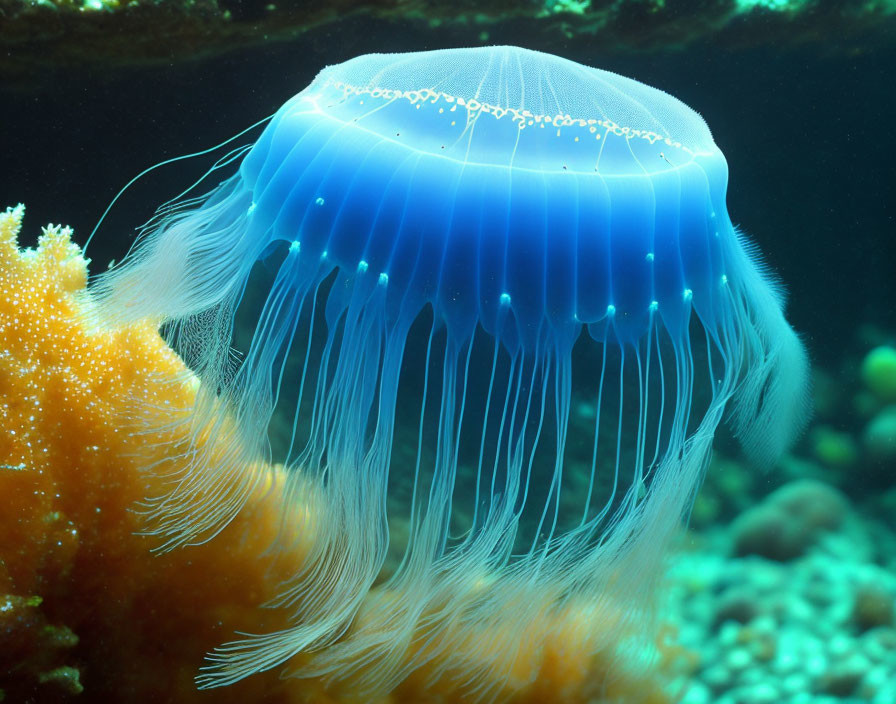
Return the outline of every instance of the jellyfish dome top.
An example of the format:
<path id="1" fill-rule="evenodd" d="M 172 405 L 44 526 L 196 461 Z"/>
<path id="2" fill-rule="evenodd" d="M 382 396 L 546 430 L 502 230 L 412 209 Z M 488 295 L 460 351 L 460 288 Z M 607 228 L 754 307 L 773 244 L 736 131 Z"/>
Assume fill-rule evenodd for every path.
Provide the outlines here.
<path id="1" fill-rule="evenodd" d="M 230 177 L 207 194 L 162 211 L 125 261 L 95 282 L 93 294 L 106 320 L 151 318 L 163 324 L 202 383 L 191 421 L 199 432 L 217 434 L 228 450 L 194 454 L 166 496 L 150 502 L 151 528 L 171 547 L 208 540 L 226 526 L 258 483 L 259 458 L 286 467 L 291 506 L 313 493 L 319 509 L 303 528 L 315 535 L 313 552 L 278 604 L 295 609 L 295 626 L 285 632 L 247 637 L 216 650 L 199 683 L 220 686 L 305 653 L 293 675 L 333 675 L 376 661 L 363 685 L 384 692 L 429 659 L 461 650 L 465 631 L 494 623 L 523 640 L 537 615 L 575 603 L 604 604 L 610 594 L 624 604 L 618 620 L 641 620 L 667 540 L 688 511 L 710 453 L 714 433 L 725 414 L 748 455 L 762 465 L 773 461 L 802 426 L 807 361 L 801 344 L 782 314 L 782 293 L 732 224 L 726 210 L 727 163 L 701 117 L 675 98 L 635 80 L 514 46 L 361 56 L 326 69 L 276 113 Z M 459 673 L 474 694 L 485 695 L 483 672 Z M 414 639 L 428 641 L 417 657 L 405 655 Z M 499 681 L 507 661 L 496 656 L 490 666 Z"/>

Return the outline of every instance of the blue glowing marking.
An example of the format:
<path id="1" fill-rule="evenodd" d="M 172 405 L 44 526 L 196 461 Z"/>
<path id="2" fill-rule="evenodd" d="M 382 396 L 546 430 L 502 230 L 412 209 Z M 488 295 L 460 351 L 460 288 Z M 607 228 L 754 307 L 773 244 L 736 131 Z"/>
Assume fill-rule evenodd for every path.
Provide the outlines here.
<path id="1" fill-rule="evenodd" d="M 250 206 L 247 211 L 247 214 L 250 215 L 256 210 L 257 206 L 257 204 L 253 202 Z"/>
<path id="2" fill-rule="evenodd" d="M 606 310 L 606 314 L 611 317 L 615 315 L 616 309 L 615 305 L 609 304 L 611 305 L 608 305 Z"/>
<path id="3" fill-rule="evenodd" d="M 319 206 L 323 206 L 325 202 L 324 198 L 322 197 L 317 197 L 315 201 L 315 204 Z"/>
<path id="4" fill-rule="evenodd" d="M 722 285 L 726 285 L 728 283 L 728 279 L 727 275 L 722 275 L 721 278 L 721 283 Z"/>
<path id="5" fill-rule="evenodd" d="M 291 243 L 289 248 L 290 252 L 299 252 L 301 248 L 301 244 L 300 241 L 296 240 Z"/>
<path id="6" fill-rule="evenodd" d="M 658 308 L 658 301 L 654 300 L 649 304 L 649 309 L 651 312 L 655 312 Z"/>
<path id="7" fill-rule="evenodd" d="M 367 271 L 368 267 L 368 263 L 366 261 L 362 260 L 360 260 L 358 266 L 358 271 L 359 273 L 363 273 Z"/>
<path id="8" fill-rule="evenodd" d="M 511 301 L 511 298 L 509 294 L 505 292 L 500 295 L 500 303 L 503 305 L 509 305 Z"/>
<path id="9" fill-rule="evenodd" d="M 389 278 L 387 274 L 384 272 L 379 274 L 378 281 L 379 284 L 385 286 L 388 282 Z"/>
<path id="10" fill-rule="evenodd" d="M 683 293 L 683 298 L 686 302 L 691 300 L 693 296 L 693 292 L 690 288 L 686 288 Z"/>
<path id="11" fill-rule="evenodd" d="M 646 261 L 651 262 L 653 262 L 655 258 L 655 254 L 653 252 L 649 252 L 646 256 Z"/>

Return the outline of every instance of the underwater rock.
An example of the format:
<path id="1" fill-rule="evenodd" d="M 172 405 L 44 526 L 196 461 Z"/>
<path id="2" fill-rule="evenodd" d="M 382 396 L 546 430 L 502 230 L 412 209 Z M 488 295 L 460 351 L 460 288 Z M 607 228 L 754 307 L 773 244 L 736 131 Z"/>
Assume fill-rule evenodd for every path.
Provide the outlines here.
<path id="1" fill-rule="evenodd" d="M 480 45 L 511 40 L 545 48 L 600 45 L 602 51 L 633 51 L 678 50 L 702 41 L 724 48 L 770 43 L 793 46 L 823 42 L 825 51 L 861 52 L 886 38 L 893 28 L 896 15 L 888 3 L 866 3 L 856 0 L 833 3 L 808 3 L 799 1 L 715 0 L 701 4 L 698 9 L 685 0 L 632 0 L 624 3 L 601 0 L 433 0 L 334 0 L 324 3 L 303 3 L 289 0 L 0 0 L 0 46 L 6 56 L 0 67 L 0 75 L 36 78 L 41 68 L 94 67 L 107 73 L 119 66 L 155 64 L 213 56 L 248 47 L 295 40 L 332 42 L 329 35 L 338 21 L 343 43 L 350 46 L 354 37 L 382 34 L 384 49 L 395 35 L 419 37 L 422 44 L 444 44 L 445 32 L 452 32 L 452 44 Z"/>
<path id="2" fill-rule="evenodd" d="M 820 679 L 819 687 L 822 692 L 840 698 L 849 698 L 853 695 L 866 673 L 871 668 L 866 658 L 859 655 L 855 655 L 834 666 Z"/>
<path id="3" fill-rule="evenodd" d="M 759 611 L 754 594 L 747 590 L 741 589 L 735 587 L 721 596 L 716 608 L 715 625 L 719 626 L 726 621 L 734 621 L 738 623 L 745 624 L 751 621 L 758 615 Z"/>
<path id="4" fill-rule="evenodd" d="M 857 629 L 864 631 L 883 626 L 894 626 L 894 611 L 896 611 L 896 596 L 887 590 L 875 584 L 864 584 L 856 588 L 851 619 Z"/>
<path id="5" fill-rule="evenodd" d="M 800 556 L 826 531 L 837 529 L 841 524 L 849 509 L 848 501 L 841 493 L 824 483 L 813 480 L 798 480 L 785 485 L 768 496 L 763 502 L 741 514 L 732 525 L 732 535 L 735 554 L 739 556 L 754 554 L 778 561 L 787 561 Z"/>

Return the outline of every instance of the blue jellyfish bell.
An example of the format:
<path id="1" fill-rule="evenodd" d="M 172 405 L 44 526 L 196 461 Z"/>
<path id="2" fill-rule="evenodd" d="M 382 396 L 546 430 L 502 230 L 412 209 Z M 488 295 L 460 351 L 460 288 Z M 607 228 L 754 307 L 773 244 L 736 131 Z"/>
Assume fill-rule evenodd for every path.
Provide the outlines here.
<path id="1" fill-rule="evenodd" d="M 807 364 L 803 346 L 782 315 L 783 294 L 729 218 L 726 208 L 727 164 L 701 117 L 673 97 L 629 78 L 514 46 L 364 56 L 327 68 L 276 113 L 234 174 L 207 195 L 164 213 L 142 237 L 127 260 L 97 281 L 92 290 L 106 320 L 152 319 L 163 323 L 202 384 L 197 405 L 187 422 L 216 439 L 216 453 L 195 452 L 167 495 L 150 502 L 151 529 L 170 547 L 209 540 L 227 524 L 259 485 L 259 461 L 284 465 L 295 510 L 310 490 L 317 498 L 314 549 L 279 602 L 296 610 L 295 625 L 285 632 L 244 637 L 215 651 L 199 685 L 224 685 L 306 653 L 292 675 L 337 675 L 361 659 L 378 663 L 364 682 L 370 692 L 386 692 L 423 662 L 404 655 L 414 638 L 428 638 L 430 656 L 462 657 L 464 630 L 499 620 L 523 641 L 539 611 L 512 606 L 534 602 L 559 611 L 572 602 L 600 605 L 611 594 L 632 622 L 643 618 L 668 539 L 692 505 L 720 421 L 727 415 L 746 452 L 759 464 L 771 464 L 803 424 Z M 348 629 L 371 593 L 404 594 L 377 602 L 381 612 Z"/>

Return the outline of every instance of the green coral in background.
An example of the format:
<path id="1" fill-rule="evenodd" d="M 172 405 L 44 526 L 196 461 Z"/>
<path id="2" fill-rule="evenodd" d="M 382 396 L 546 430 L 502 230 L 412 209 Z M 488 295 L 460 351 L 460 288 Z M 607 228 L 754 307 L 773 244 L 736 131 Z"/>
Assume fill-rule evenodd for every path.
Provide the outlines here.
<path id="1" fill-rule="evenodd" d="M 896 401 L 896 348 L 888 345 L 882 345 L 870 351 L 863 361 L 861 371 L 863 380 L 868 389 L 880 400 L 886 402 Z"/>
<path id="2" fill-rule="evenodd" d="M 799 12 L 805 9 L 809 5 L 813 4 L 812 0 L 736 0 L 735 4 L 738 12 L 748 12 L 758 8 L 780 12 Z"/>

